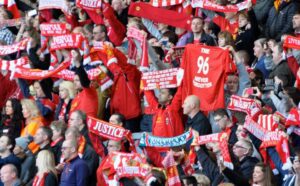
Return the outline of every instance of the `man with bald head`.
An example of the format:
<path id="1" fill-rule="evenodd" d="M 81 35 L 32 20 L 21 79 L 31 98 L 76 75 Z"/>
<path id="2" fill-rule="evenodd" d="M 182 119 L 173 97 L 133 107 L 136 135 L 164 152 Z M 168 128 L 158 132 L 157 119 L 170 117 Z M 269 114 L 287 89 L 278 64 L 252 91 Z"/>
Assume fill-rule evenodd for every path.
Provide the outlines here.
<path id="1" fill-rule="evenodd" d="M 186 97 L 182 106 L 184 115 L 188 115 L 188 119 L 186 125 L 186 130 L 188 130 L 191 128 L 198 132 L 200 136 L 201 135 L 205 135 L 210 134 L 212 133 L 212 129 L 208 119 L 207 118 L 200 110 L 200 101 L 198 97 L 194 95 L 189 95 L 191 96 Z"/>

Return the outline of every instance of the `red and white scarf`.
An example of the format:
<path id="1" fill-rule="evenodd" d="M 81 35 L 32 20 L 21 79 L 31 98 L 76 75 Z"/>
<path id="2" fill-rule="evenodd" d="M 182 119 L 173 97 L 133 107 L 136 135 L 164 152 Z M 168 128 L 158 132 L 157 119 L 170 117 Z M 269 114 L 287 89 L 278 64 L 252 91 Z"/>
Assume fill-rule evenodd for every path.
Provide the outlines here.
<path id="1" fill-rule="evenodd" d="M 25 67 L 24 66 L 29 64 L 29 60 L 27 56 L 25 56 L 18 59 L 14 60 L 4 60 L 0 59 L 0 69 L 3 70 L 7 70 L 12 71 L 17 67 L 21 67 L 21 66 Z"/>
<path id="2" fill-rule="evenodd" d="M 300 50 L 300 39 L 299 37 L 287 36 L 284 41 L 283 46 L 285 48 L 291 48 Z"/>
<path id="3" fill-rule="evenodd" d="M 0 24 L 0 28 L 7 27 L 12 27 L 20 25 L 25 21 L 25 19 L 23 16 L 22 18 L 10 19 L 6 19 L 1 21 Z"/>
<path id="4" fill-rule="evenodd" d="M 18 67 L 13 71 L 12 72 L 13 77 L 18 78 L 28 79 L 33 80 L 38 80 L 54 76 L 54 75 L 63 70 L 69 67 L 70 66 L 70 62 L 63 62 L 57 68 L 50 70 L 31 69 L 30 68 Z"/>
<path id="5" fill-rule="evenodd" d="M 185 0 L 152 0 L 149 2 L 152 6 L 157 7 L 163 7 L 176 5 L 181 4 L 183 4 L 181 3 Z"/>
<path id="6" fill-rule="evenodd" d="M 64 23 L 42 23 L 44 24 L 40 24 L 40 27 L 41 35 L 48 37 L 51 36 L 56 36 L 60 35 L 67 34 L 68 30 L 67 32 L 66 24 Z"/>
<path id="7" fill-rule="evenodd" d="M 11 45 L 0 45 L 0 56 L 4 56 L 17 52 L 21 50 L 25 50 L 27 46 L 27 44 L 29 40 L 28 38 L 27 38 L 17 43 L 15 43 Z"/>
<path id="8" fill-rule="evenodd" d="M 53 9 L 60 9 L 65 15 L 69 17 L 72 16 L 71 11 L 70 12 L 69 8 L 67 4 L 67 1 L 59 0 L 41 0 L 39 1 L 39 5 L 38 9 L 40 10 Z"/>
<path id="9" fill-rule="evenodd" d="M 223 6 L 213 2 L 209 0 L 192 0 L 192 2 L 191 4 L 193 8 L 202 8 L 208 10 L 220 12 L 238 12 L 246 9 L 249 1 L 252 1 L 253 4 L 255 4 L 256 0 L 246 0 L 235 5 L 229 5 Z"/>
<path id="10" fill-rule="evenodd" d="M 96 11 L 101 9 L 102 1 L 103 0 L 77 0 L 76 3 L 77 7 L 80 7 L 81 9 L 88 10 Z"/>
<path id="11" fill-rule="evenodd" d="M 137 40 L 141 43 L 142 52 L 141 63 L 140 65 L 142 70 L 146 70 L 149 69 L 148 57 L 148 53 L 147 38 L 146 40 L 147 35 L 143 32 L 133 27 L 130 27 L 127 32 L 127 37 L 136 39 Z"/>
<path id="12" fill-rule="evenodd" d="M 220 132 L 222 133 L 217 133 L 213 134 L 200 136 L 196 138 L 192 144 L 192 146 L 198 145 L 202 145 L 211 142 L 218 142 L 221 152 L 222 157 L 224 162 L 224 165 L 230 169 L 233 170 L 233 164 L 230 155 L 228 147 L 228 139 L 229 137 L 227 133 L 225 132 Z"/>
<path id="13" fill-rule="evenodd" d="M 64 49 L 78 48 L 83 49 L 82 46 L 84 39 L 84 37 L 80 34 L 67 34 L 63 35 L 55 36 L 52 38 L 52 40 L 50 48 L 51 51 L 57 50 Z"/>

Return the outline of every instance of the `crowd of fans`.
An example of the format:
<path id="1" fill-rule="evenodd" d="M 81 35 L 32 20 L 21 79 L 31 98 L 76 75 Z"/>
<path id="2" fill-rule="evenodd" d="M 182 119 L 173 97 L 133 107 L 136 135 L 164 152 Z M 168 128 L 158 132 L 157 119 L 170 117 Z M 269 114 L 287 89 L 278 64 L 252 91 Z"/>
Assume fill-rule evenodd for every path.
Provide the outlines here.
<path id="1" fill-rule="evenodd" d="M 269 186 L 273 185 L 300 186 L 300 3 L 296 0 L 157 0 L 142 2 L 118 0 L 8 0 L 2 2 L 0 21 L 0 108 L 2 112 L 0 120 L 0 163 L 1 185 L 10 186 L 30 185 L 37 186 L 72 185 L 89 186 L 146 185 L 153 186 L 202 185 Z M 228 59 L 232 62 L 230 72 L 225 70 L 224 82 L 212 85 L 223 98 L 218 104 L 208 103 L 210 110 L 202 110 L 204 101 L 212 92 L 200 88 L 201 96 L 186 87 L 187 74 L 175 88 L 146 89 L 142 79 L 147 73 L 177 68 L 190 73 L 184 64 L 193 63 L 186 55 L 191 46 L 228 52 Z M 216 76 L 198 65 L 198 72 L 212 76 Z M 177 53 L 186 46 L 184 53 Z"/>

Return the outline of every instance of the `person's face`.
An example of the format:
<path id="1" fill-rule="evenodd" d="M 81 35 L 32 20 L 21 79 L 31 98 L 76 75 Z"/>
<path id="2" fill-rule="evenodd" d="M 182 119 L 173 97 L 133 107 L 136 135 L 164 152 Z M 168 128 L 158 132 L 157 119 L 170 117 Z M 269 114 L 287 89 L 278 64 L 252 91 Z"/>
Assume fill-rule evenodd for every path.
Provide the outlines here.
<path id="1" fill-rule="evenodd" d="M 44 141 L 44 135 L 42 130 L 40 129 L 38 129 L 34 137 L 34 142 L 39 145 L 43 143 Z"/>
<path id="2" fill-rule="evenodd" d="M 221 47 L 225 47 L 226 43 L 225 42 L 225 38 L 223 37 L 219 37 L 218 40 L 218 46 Z"/>
<path id="3" fill-rule="evenodd" d="M 79 91 L 82 90 L 82 86 L 80 82 L 79 76 L 77 75 L 75 75 L 74 80 L 74 84 L 75 90 Z"/>
<path id="4" fill-rule="evenodd" d="M 187 97 L 184 101 L 183 106 L 182 104 L 183 112 L 184 114 L 188 115 L 192 110 L 193 109 L 189 99 Z"/>
<path id="5" fill-rule="evenodd" d="M 274 64 L 278 64 L 282 59 L 282 54 L 279 52 L 278 47 L 279 46 L 275 46 L 274 48 L 273 46 L 273 51 L 272 55 Z"/>
<path id="6" fill-rule="evenodd" d="M 5 107 L 5 111 L 6 115 L 11 116 L 12 116 L 14 112 L 12 107 L 12 103 L 9 99 L 6 103 Z"/>
<path id="7" fill-rule="evenodd" d="M 25 119 L 27 119 L 31 117 L 31 114 L 29 109 L 26 109 L 28 108 L 24 105 L 22 105 L 22 112 Z"/>
<path id="8" fill-rule="evenodd" d="M 10 182 L 14 179 L 14 174 L 12 174 L 11 168 L 8 166 L 3 166 L 1 169 L 0 174 L 1 172 L 1 180 L 4 184 Z"/>
<path id="9" fill-rule="evenodd" d="M 168 25 L 162 23 L 158 23 L 157 26 L 158 30 L 161 31 L 167 29 Z"/>
<path id="10" fill-rule="evenodd" d="M 222 117 L 218 115 L 214 117 L 214 120 L 217 125 L 218 125 L 221 130 L 225 130 L 227 122 L 227 117 L 225 116 Z"/>
<path id="11" fill-rule="evenodd" d="M 51 127 L 52 132 L 53 136 L 52 134 L 52 140 L 54 141 L 61 137 L 61 132 L 57 130 L 56 129 Z"/>
<path id="12" fill-rule="evenodd" d="M 261 167 L 257 166 L 254 167 L 253 176 L 253 182 L 255 183 L 259 183 L 263 181 L 264 179 L 264 174 Z"/>
<path id="13" fill-rule="evenodd" d="M 1 137 L 0 138 L 0 152 L 5 152 L 8 148 L 8 144 L 7 146 L 8 141 L 7 136 L 3 136 Z"/>
<path id="14" fill-rule="evenodd" d="M 64 141 L 61 149 L 63 157 L 67 160 L 67 159 L 71 158 L 71 157 L 74 152 L 74 147 L 72 147 L 70 142 L 68 141 Z"/>
<path id="15" fill-rule="evenodd" d="M 45 94 L 42 89 L 39 82 L 35 82 L 34 84 L 34 88 L 36 93 L 36 95 L 38 98 L 45 97 Z"/>
<path id="16" fill-rule="evenodd" d="M 78 126 L 79 126 L 81 122 L 79 117 L 77 113 L 76 112 L 72 112 L 74 113 L 71 113 L 69 120 L 69 125 L 70 127 L 74 127 L 78 128 Z"/>
<path id="17" fill-rule="evenodd" d="M 239 28 L 241 28 L 247 25 L 248 23 L 248 21 L 246 17 L 243 16 L 245 15 L 240 15 L 239 18 L 238 22 L 239 26 Z"/>
<path id="18" fill-rule="evenodd" d="M 191 25 L 191 29 L 193 33 L 198 33 L 202 31 L 203 29 L 203 21 L 201 19 L 195 18 L 197 19 L 193 19 Z"/>
<path id="19" fill-rule="evenodd" d="M 234 75 L 229 75 L 227 79 L 226 84 L 228 91 L 232 94 L 233 94 L 237 93 L 238 89 L 238 83 L 239 85 L 238 77 Z"/>
<path id="20" fill-rule="evenodd" d="M 61 99 L 65 99 L 69 98 L 69 93 L 67 89 L 63 87 L 60 86 L 59 89 L 59 95 Z"/>
<path id="21" fill-rule="evenodd" d="M 117 11 L 117 12 L 122 10 L 123 8 L 122 1 L 120 0 L 112 0 L 112 4 L 111 5 L 114 10 Z"/>
<path id="22" fill-rule="evenodd" d="M 263 46 L 258 42 L 256 42 L 258 41 L 254 42 L 254 49 L 253 47 L 254 52 L 254 56 L 258 57 L 262 56 L 264 49 L 263 51 Z"/>
<path id="23" fill-rule="evenodd" d="M 296 14 L 295 16 L 294 14 L 292 21 L 293 25 L 293 29 L 300 29 L 300 14 Z"/>
<path id="24" fill-rule="evenodd" d="M 110 139 L 107 146 L 108 154 L 109 154 L 113 152 L 117 152 L 121 150 L 121 147 L 119 142 L 111 140 Z"/>
<path id="25" fill-rule="evenodd" d="M 169 102 L 172 98 L 171 98 L 172 96 L 170 94 L 168 89 L 161 89 L 159 93 L 158 100 L 159 103 L 161 104 L 165 104 Z"/>
<path id="26" fill-rule="evenodd" d="M 116 124 L 117 125 L 121 125 L 121 123 L 119 123 L 118 118 L 118 116 L 116 115 L 111 115 L 111 117 L 109 119 L 109 123 Z"/>
<path id="27" fill-rule="evenodd" d="M 13 153 L 16 155 L 21 154 L 19 153 L 23 152 L 23 150 L 20 146 L 16 145 L 15 146 L 13 150 Z"/>
<path id="28" fill-rule="evenodd" d="M 233 152 L 236 157 L 240 158 L 245 156 L 249 150 L 241 141 L 239 141 L 235 143 L 233 147 Z"/>
<path id="29" fill-rule="evenodd" d="M 98 26 L 96 26 L 93 30 L 93 40 L 97 41 L 101 41 L 103 39 L 102 35 L 103 35 L 100 27 Z"/>

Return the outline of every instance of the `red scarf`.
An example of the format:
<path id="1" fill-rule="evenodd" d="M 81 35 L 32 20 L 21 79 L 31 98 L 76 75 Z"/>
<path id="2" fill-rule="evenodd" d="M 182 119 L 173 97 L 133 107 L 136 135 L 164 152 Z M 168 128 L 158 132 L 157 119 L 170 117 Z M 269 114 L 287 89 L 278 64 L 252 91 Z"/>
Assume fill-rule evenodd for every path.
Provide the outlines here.
<path id="1" fill-rule="evenodd" d="M 27 44 L 29 40 L 28 38 L 27 38 L 17 43 L 15 43 L 11 45 L 0 45 L 0 56 L 5 56 L 16 52 L 21 50 L 25 50 L 27 46 Z"/>
<path id="2" fill-rule="evenodd" d="M 44 173 L 43 173 L 42 177 L 40 177 L 37 175 L 35 176 L 33 182 L 32 186 L 44 186 L 45 184 L 45 182 L 47 175 L 50 173 L 46 172 Z"/>
<path id="3" fill-rule="evenodd" d="M 298 49 L 299 51 L 300 47 L 300 39 L 299 37 L 287 36 L 284 41 L 283 46 L 285 48 L 289 48 Z"/>
<path id="4" fill-rule="evenodd" d="M 56 36 L 60 35 L 67 34 L 68 30 L 67 32 L 66 24 L 64 23 L 42 23 L 44 24 L 40 24 L 40 27 L 41 35 L 46 36 Z"/>
<path id="5" fill-rule="evenodd" d="M 248 0 L 246 0 L 235 5 L 229 5 L 223 6 L 213 2 L 209 0 L 192 0 L 192 7 L 195 8 L 202 8 L 208 10 L 220 12 L 238 12 L 243 10 L 247 8 Z M 252 0 L 252 3 L 255 4 L 256 2 L 256 0 Z"/>

